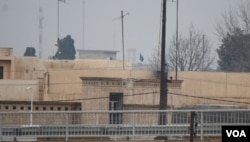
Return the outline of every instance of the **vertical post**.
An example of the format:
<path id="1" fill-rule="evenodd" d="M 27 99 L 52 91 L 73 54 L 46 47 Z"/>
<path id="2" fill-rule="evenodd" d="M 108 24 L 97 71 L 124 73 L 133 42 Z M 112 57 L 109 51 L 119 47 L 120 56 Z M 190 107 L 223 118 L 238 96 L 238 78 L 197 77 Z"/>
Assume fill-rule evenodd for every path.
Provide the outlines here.
<path id="1" fill-rule="evenodd" d="M 67 112 L 66 117 L 66 128 L 65 137 L 65 141 L 68 141 L 69 127 L 69 121 L 68 116 L 69 114 Z"/>
<path id="2" fill-rule="evenodd" d="M 190 125 L 190 142 L 193 142 L 194 130 L 194 122 L 195 112 L 193 111 L 191 112 Z"/>
<path id="3" fill-rule="evenodd" d="M 59 2 L 60 0 L 58 0 L 58 5 L 57 5 L 57 39 L 59 43 Z M 57 44 L 58 44 L 58 43 Z M 59 46 L 59 45 L 58 45 Z"/>
<path id="4" fill-rule="evenodd" d="M 200 123 L 200 132 L 201 130 L 200 139 L 203 140 L 204 138 L 203 137 L 204 125 L 203 127 L 204 122 L 203 119 L 204 115 L 203 117 L 203 112 L 201 112 L 201 116 L 200 120 L 201 118 Z"/>
<path id="5" fill-rule="evenodd" d="M 202 53 L 202 71 L 204 71 L 204 56 L 205 50 L 204 52 L 205 48 L 205 35 L 203 33 L 202 40 L 202 50 L 203 48 Z"/>
<path id="6" fill-rule="evenodd" d="M 178 33 L 178 7 L 179 3 L 178 5 L 178 0 L 175 2 L 177 2 L 176 7 L 176 68 L 175 66 L 176 70 L 175 68 L 176 72 L 175 75 L 176 75 L 175 79 L 177 80 L 178 76 L 178 52 L 179 48 Z"/>
<path id="7" fill-rule="evenodd" d="M 82 7 L 82 13 L 83 15 L 82 20 L 83 24 L 82 22 L 83 26 L 83 30 L 82 33 L 83 31 L 82 36 L 83 36 L 82 39 L 82 49 L 86 48 L 85 47 L 85 39 L 84 41 L 85 37 L 84 35 L 86 34 L 84 34 L 85 30 L 84 27 L 85 29 L 85 0 L 83 0 Z"/>
<path id="8" fill-rule="evenodd" d="M 33 115 L 32 117 L 33 113 L 32 115 L 33 111 L 33 94 L 32 89 L 29 85 L 27 88 L 28 92 L 30 89 L 30 126 L 32 126 L 32 124 L 33 122 L 32 123 Z"/>
<path id="9" fill-rule="evenodd" d="M 4 140 L 3 139 L 2 130 L 3 126 L 2 121 L 2 115 L 4 114 L 0 113 L 0 141 Z"/>
<path id="10" fill-rule="evenodd" d="M 136 119 L 135 116 L 135 112 L 131 113 L 133 114 L 133 138 L 135 141 L 135 129 L 136 121 L 135 123 Z"/>
<path id="11" fill-rule="evenodd" d="M 31 95 L 30 93 L 31 100 L 31 104 L 30 117 L 30 126 L 32 126 L 33 122 L 33 113 L 32 115 L 33 111 L 33 93 L 31 88 Z"/>
<path id="12" fill-rule="evenodd" d="M 122 44 L 123 58 L 123 70 L 125 70 L 125 60 L 124 62 L 125 58 L 123 57 L 125 57 L 124 53 L 125 55 L 124 48 L 124 28 L 123 24 L 124 26 L 123 20 L 126 15 L 129 15 L 129 13 L 128 13 L 124 15 L 122 10 L 121 12 L 121 17 L 113 19 L 112 21 L 114 21 L 121 18 L 121 22 L 122 32 Z"/>
<path id="13" fill-rule="evenodd" d="M 122 31 L 122 43 L 123 57 L 123 71 L 125 69 L 124 56 L 124 31 L 123 22 L 124 14 L 123 16 L 123 11 L 121 11 L 121 17 Z"/>
<path id="14" fill-rule="evenodd" d="M 162 36 L 161 53 L 161 72 L 160 89 L 160 110 L 166 110 L 167 102 L 167 85 L 165 75 L 165 44 L 166 26 L 166 0 L 163 0 L 162 17 Z M 159 115 L 159 124 L 161 125 L 165 125 L 166 123 L 166 114 L 165 112 L 161 112 Z"/>

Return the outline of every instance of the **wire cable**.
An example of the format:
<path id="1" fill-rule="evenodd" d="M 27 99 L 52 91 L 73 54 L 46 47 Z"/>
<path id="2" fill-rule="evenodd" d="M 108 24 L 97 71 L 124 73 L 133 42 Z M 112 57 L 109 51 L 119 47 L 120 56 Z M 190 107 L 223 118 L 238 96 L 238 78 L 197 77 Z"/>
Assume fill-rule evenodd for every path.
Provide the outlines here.
<path id="1" fill-rule="evenodd" d="M 199 99 L 211 100 L 225 102 L 232 103 L 245 104 L 249 105 L 250 103 L 250 102 L 233 101 L 231 100 L 221 99 L 209 97 L 204 97 L 191 95 L 178 93 L 168 92 L 170 94 L 178 96 L 189 97 Z M 109 96 L 104 96 L 106 97 L 97 97 L 87 98 L 71 99 L 63 100 L 59 100 L 45 101 L 48 102 L 59 102 L 76 101 L 85 101 L 90 100 L 105 99 L 109 99 Z M 149 95 L 154 95 L 156 93 L 160 94 L 160 92 L 153 91 L 153 92 L 140 93 L 134 94 L 124 95 L 124 97 L 134 96 Z"/>

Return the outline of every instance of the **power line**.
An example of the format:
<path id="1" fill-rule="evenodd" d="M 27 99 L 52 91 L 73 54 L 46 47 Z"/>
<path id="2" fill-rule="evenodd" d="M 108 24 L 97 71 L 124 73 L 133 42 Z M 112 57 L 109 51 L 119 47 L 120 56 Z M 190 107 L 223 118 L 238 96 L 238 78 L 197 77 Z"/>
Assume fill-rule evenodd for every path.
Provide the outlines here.
<path id="1" fill-rule="evenodd" d="M 174 95 L 188 97 L 199 99 L 213 100 L 225 102 L 236 103 L 246 104 L 250 104 L 250 102 L 246 102 L 236 101 L 227 100 L 223 99 L 218 99 L 216 96 L 215 98 L 209 97 L 196 96 L 192 95 L 183 94 L 177 93 L 173 93 L 171 92 L 169 93 Z"/>
<path id="2" fill-rule="evenodd" d="M 222 99 L 218 99 L 216 96 L 215 98 L 209 97 L 204 97 L 191 95 L 178 93 L 168 92 L 170 94 L 178 96 L 189 97 L 199 99 L 212 100 L 226 102 L 231 103 L 246 104 L 250 104 L 250 102 L 233 101 L 229 100 Z M 63 100 L 59 100 L 45 101 L 48 102 L 59 102 L 76 101 L 83 101 L 92 100 L 105 99 L 109 99 L 109 96 L 105 96 L 107 97 L 97 97 L 87 98 L 71 99 Z M 149 95 L 159 94 L 160 96 L 160 92 L 154 91 L 152 92 L 140 93 L 134 94 L 124 95 L 124 97 L 136 96 Z"/>

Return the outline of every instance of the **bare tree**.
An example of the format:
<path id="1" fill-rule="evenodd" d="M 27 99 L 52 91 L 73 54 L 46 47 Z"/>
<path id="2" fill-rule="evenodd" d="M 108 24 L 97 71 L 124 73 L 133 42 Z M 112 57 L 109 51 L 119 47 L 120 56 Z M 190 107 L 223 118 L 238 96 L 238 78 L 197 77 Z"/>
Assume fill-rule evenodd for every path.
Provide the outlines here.
<path id="1" fill-rule="evenodd" d="M 240 5 L 239 3 L 240 18 L 242 20 L 244 28 L 243 31 L 244 29 L 246 33 L 249 34 L 250 30 L 250 1 L 248 0 L 244 1 L 241 1 Z"/>
<path id="2" fill-rule="evenodd" d="M 249 48 L 250 42 L 249 44 L 250 38 L 250 1 L 248 0 L 242 0 L 239 4 L 237 9 L 232 10 L 232 8 L 230 11 L 226 12 L 222 15 L 222 20 L 218 22 L 217 23 L 216 31 L 221 41 L 221 46 L 217 49 L 218 57 L 219 57 L 218 64 L 220 69 L 224 71 L 250 72 L 250 65 L 249 56 L 250 52 Z"/>
<path id="3" fill-rule="evenodd" d="M 198 32 L 194 27 L 195 26 L 191 26 L 188 33 L 188 36 L 186 37 L 182 35 L 179 36 L 178 45 L 178 51 L 176 48 L 176 40 L 175 36 L 172 38 L 170 46 L 168 52 L 168 66 L 170 70 L 174 70 L 176 66 L 176 58 L 177 60 L 177 64 L 178 70 L 185 71 L 202 71 L 210 69 L 210 68 L 214 61 L 214 57 L 211 54 L 211 45 L 208 39 L 205 35 Z M 177 54 L 177 59 L 176 56 L 176 52 Z"/>
<path id="4" fill-rule="evenodd" d="M 161 58 L 160 47 L 155 47 L 152 52 L 151 57 L 149 59 L 149 66 L 148 66 L 150 70 L 159 71 L 160 71 Z"/>
<path id="5" fill-rule="evenodd" d="M 222 21 L 218 21 L 217 23 L 216 30 L 218 35 L 220 39 L 226 38 L 228 34 L 230 35 L 234 35 L 240 28 L 246 34 L 250 34 L 250 1 L 248 0 L 242 0 L 238 6 L 238 9 L 235 10 L 231 9 L 229 11 L 222 14 Z"/>

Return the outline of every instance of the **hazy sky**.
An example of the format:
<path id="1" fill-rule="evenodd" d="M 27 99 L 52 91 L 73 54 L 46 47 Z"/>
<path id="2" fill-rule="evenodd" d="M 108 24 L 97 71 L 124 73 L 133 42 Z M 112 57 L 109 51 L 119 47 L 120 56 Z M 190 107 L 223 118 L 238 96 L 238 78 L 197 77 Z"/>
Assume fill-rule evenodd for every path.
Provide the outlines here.
<path id="1" fill-rule="evenodd" d="M 113 50 L 120 51 L 118 56 L 121 60 L 122 47 L 121 40 L 121 20 L 111 21 L 121 15 L 121 9 L 125 14 L 129 12 L 129 15 L 124 17 L 125 51 L 125 57 L 127 57 L 127 51 L 130 47 L 136 49 L 136 60 L 138 63 L 140 52 L 144 56 L 146 63 L 154 48 L 158 46 L 159 37 L 160 15 L 161 0 L 66 0 L 66 3 L 59 2 L 60 10 L 60 39 L 69 34 L 75 41 L 75 49 L 90 49 Z M 42 44 L 43 52 L 43 58 L 48 58 L 49 55 L 54 55 L 57 49 L 55 45 L 57 40 L 57 0 L 0 0 L 0 47 L 13 47 L 15 56 L 23 56 L 26 47 L 32 47 L 39 48 L 39 7 L 43 8 L 42 15 L 44 17 L 42 34 L 43 40 Z M 193 25 L 210 38 L 214 49 L 219 47 L 219 43 L 215 31 L 216 22 L 220 21 L 222 13 L 236 8 L 240 0 L 179 0 L 179 32 L 183 33 L 187 32 L 188 28 Z M 175 32 L 176 26 L 176 2 L 169 0 L 167 4 L 167 45 Z M 36 54 L 38 56 L 38 49 Z"/>

